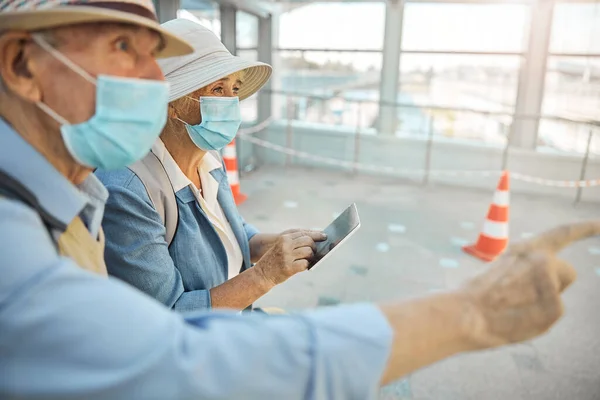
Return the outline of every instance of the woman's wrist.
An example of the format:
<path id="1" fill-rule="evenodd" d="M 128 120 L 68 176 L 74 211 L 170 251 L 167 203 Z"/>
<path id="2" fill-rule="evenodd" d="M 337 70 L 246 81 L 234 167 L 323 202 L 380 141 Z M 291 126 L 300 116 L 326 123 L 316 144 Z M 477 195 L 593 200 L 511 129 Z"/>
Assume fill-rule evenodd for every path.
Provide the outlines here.
<path id="1" fill-rule="evenodd" d="M 261 267 L 260 263 L 246 271 L 250 276 L 253 285 L 259 289 L 264 295 L 271 290 L 271 289 L 277 285 L 269 277 Z"/>

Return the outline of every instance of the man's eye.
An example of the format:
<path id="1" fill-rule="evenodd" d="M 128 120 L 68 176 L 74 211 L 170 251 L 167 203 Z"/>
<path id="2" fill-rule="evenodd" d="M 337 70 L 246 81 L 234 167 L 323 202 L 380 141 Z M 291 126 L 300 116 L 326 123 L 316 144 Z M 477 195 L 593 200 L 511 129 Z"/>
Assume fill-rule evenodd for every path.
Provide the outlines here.
<path id="1" fill-rule="evenodd" d="M 213 89 L 213 92 L 221 94 L 219 93 L 222 93 L 223 89 L 222 87 L 221 87 L 217 87 Z"/>
<path id="2" fill-rule="evenodd" d="M 234 93 L 238 93 L 240 89 L 241 88 L 234 87 L 233 89 Z"/>
<path id="3" fill-rule="evenodd" d="M 125 51 L 125 52 L 129 51 L 130 48 L 129 43 L 128 41 L 124 39 L 119 39 L 121 40 L 116 41 L 115 46 L 117 50 L 121 51 Z"/>

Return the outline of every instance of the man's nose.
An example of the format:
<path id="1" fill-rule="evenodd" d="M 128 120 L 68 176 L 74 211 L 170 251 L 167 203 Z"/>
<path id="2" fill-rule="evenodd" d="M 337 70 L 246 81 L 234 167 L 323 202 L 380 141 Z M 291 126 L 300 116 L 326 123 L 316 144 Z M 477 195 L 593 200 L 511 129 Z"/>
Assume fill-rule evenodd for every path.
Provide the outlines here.
<path id="1" fill-rule="evenodd" d="M 162 71 L 157 62 L 155 58 L 149 55 L 139 62 L 138 65 L 139 78 L 143 79 L 156 80 L 164 81 L 165 79 Z"/>

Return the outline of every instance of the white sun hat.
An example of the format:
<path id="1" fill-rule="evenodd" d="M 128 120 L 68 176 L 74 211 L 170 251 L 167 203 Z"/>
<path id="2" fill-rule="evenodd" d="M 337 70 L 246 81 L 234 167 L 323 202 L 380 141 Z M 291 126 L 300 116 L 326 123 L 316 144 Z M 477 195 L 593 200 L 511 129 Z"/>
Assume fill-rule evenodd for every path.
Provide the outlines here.
<path id="1" fill-rule="evenodd" d="M 231 54 L 214 33 L 205 27 L 189 20 L 180 18 L 166 22 L 162 26 L 171 33 L 185 40 L 192 45 L 194 52 L 185 56 L 166 58 L 157 61 L 171 87 L 169 101 L 178 99 L 236 72 L 244 71 L 243 83 L 238 93 L 239 99 L 244 100 L 258 91 L 270 78 L 272 71 L 271 66 L 265 63 L 248 61 Z"/>

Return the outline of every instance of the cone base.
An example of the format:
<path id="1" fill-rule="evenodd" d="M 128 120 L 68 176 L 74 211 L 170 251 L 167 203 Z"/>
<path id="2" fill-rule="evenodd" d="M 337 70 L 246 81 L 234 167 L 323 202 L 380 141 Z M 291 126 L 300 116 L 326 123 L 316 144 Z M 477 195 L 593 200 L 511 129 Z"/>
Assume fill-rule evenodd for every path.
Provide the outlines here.
<path id="1" fill-rule="evenodd" d="M 468 245 L 470 246 L 465 246 L 462 248 L 464 252 L 482 260 L 486 262 L 490 262 L 495 260 L 500 254 L 492 254 L 486 253 L 481 251 L 476 248 L 476 245 Z"/>
<path id="2" fill-rule="evenodd" d="M 239 205 L 246 201 L 248 198 L 248 196 L 244 194 L 240 193 L 236 193 L 235 195 L 234 193 L 234 200 L 236 205 Z"/>

